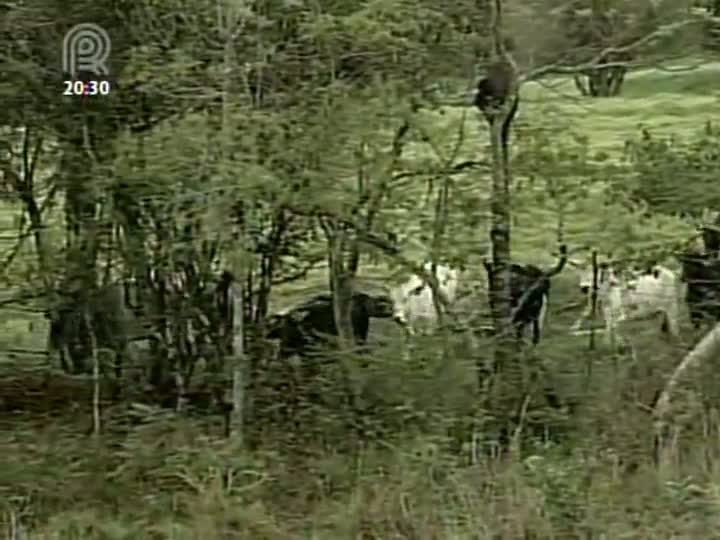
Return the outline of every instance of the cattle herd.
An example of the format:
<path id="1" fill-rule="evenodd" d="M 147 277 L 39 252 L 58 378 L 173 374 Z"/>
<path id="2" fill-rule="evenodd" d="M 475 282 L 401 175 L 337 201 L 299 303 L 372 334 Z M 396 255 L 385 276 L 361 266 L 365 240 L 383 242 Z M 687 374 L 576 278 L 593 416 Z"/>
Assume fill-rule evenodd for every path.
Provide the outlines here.
<path id="1" fill-rule="evenodd" d="M 683 300 L 686 304 L 690 319 L 695 329 L 708 322 L 720 321 L 720 232 L 716 230 L 717 218 L 714 223 L 701 228 L 701 241 L 691 243 L 674 255 L 682 267 L 679 273 L 659 264 L 645 264 L 640 267 L 611 261 L 601 262 L 595 271 L 587 264 L 568 259 L 565 247 L 561 246 L 560 258 L 554 268 L 545 270 L 531 264 L 523 265 L 515 263 L 510 265 L 510 296 L 512 311 L 512 323 L 519 339 L 526 327 L 532 326 L 532 343 L 539 343 L 549 304 L 551 278 L 562 271 L 566 263 L 581 269 L 579 289 L 588 307 L 571 330 L 577 331 L 582 321 L 590 315 L 593 292 L 596 299 L 596 307 L 605 327 L 605 337 L 610 345 L 619 340 L 623 321 L 647 319 L 660 314 L 662 331 L 677 339 L 680 335 L 679 326 Z M 442 264 L 434 266 L 434 274 L 438 283 L 437 293 L 440 298 L 434 299 L 431 286 L 416 274 L 389 290 L 388 294 L 376 297 L 355 293 L 352 319 L 354 332 L 359 345 L 366 343 L 370 317 L 391 318 L 410 334 L 433 331 L 437 326 L 439 312 L 452 309 L 458 297 L 460 275 L 458 270 Z M 270 337 L 281 341 L 280 353 L 304 355 L 311 345 L 318 345 L 326 335 L 337 335 L 330 295 L 321 295 L 275 318 Z M 488 282 L 492 280 L 494 269 L 492 263 L 484 261 Z M 425 263 L 424 272 L 433 272 L 432 263 Z"/>
<path id="2" fill-rule="evenodd" d="M 601 263 L 594 278 L 592 270 L 585 270 L 580 281 L 580 289 L 588 297 L 594 287 L 598 305 L 606 330 L 606 339 L 611 345 L 619 336 L 619 330 L 623 321 L 643 319 L 657 315 L 662 317 L 662 331 L 677 339 L 680 335 L 679 326 L 682 302 L 685 302 L 690 321 L 696 330 L 704 324 L 720 321 L 720 233 L 716 228 L 717 218 L 713 224 L 703 227 L 700 242 L 694 241 L 675 254 L 682 270 L 678 273 L 660 264 L 653 264 L 640 267 L 619 269 L 618 265 L 611 263 Z M 582 318 L 574 325 L 573 330 L 579 329 Z M 583 318 L 589 314 L 589 307 Z"/>
<path id="3" fill-rule="evenodd" d="M 605 327 L 605 337 L 610 345 L 620 339 L 624 321 L 644 319 L 658 315 L 662 316 L 662 330 L 673 338 L 678 338 L 681 309 L 684 300 L 691 323 L 696 329 L 706 323 L 720 321 L 720 234 L 714 224 L 702 227 L 697 239 L 674 254 L 682 271 L 676 272 L 660 264 L 647 264 L 637 267 L 622 261 L 603 261 L 593 269 L 586 263 L 568 259 L 567 250 L 562 245 L 557 265 L 546 271 L 534 265 L 510 264 L 510 281 L 511 321 L 519 340 L 528 326 L 532 327 L 532 343 L 537 345 L 548 312 L 551 278 L 561 272 L 566 264 L 581 269 L 579 292 L 587 306 L 582 316 L 570 330 L 577 333 L 582 323 L 596 310 Z M 413 274 L 403 282 L 375 295 L 355 291 L 352 296 L 350 317 L 354 341 L 360 350 L 366 348 L 371 318 L 391 319 L 401 327 L 408 339 L 415 334 L 433 332 L 446 314 L 451 316 L 458 300 L 461 281 L 459 271 L 447 265 L 426 263 L 423 272 L 436 278 L 435 288 L 424 278 Z M 328 336 L 338 336 L 332 294 L 320 294 L 283 313 L 272 315 L 266 321 L 266 338 L 279 344 L 276 350 L 280 358 L 313 356 L 328 346 Z M 79 337 L 84 320 L 68 301 L 50 316 L 49 350 L 59 351 L 63 368 L 69 369 L 65 355 L 88 358 L 90 352 Z M 97 337 L 99 346 L 117 349 L 119 358 L 129 339 L 123 329 L 124 321 L 133 315 L 129 309 L 112 310 L 111 306 L 124 304 L 115 296 L 123 295 L 122 288 L 113 287 L 103 293 L 92 317 L 104 320 Z M 209 293 L 215 316 L 226 335 L 232 328 L 233 309 L 231 275 L 225 272 Z M 495 270 L 492 263 L 485 261 L 484 266 L 488 282 L 492 282 Z M 487 298 L 486 304 L 492 309 L 492 298 Z"/>

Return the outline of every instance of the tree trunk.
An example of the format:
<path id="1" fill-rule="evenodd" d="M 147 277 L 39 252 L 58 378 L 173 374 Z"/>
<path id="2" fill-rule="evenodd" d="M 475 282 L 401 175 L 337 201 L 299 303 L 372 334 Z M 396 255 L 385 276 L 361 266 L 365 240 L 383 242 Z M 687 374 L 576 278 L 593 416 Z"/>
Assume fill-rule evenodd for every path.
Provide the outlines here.
<path id="1" fill-rule="evenodd" d="M 226 430 L 228 435 L 232 433 L 243 441 L 243 417 L 247 374 L 244 344 L 244 320 L 245 316 L 244 291 L 247 276 L 246 223 L 247 217 L 245 212 L 239 212 L 238 221 L 235 225 L 234 237 L 235 247 L 239 252 L 232 264 L 232 272 L 235 277 L 235 288 L 232 300 L 236 308 L 233 323 L 233 353 L 231 362 L 226 363 L 231 366 L 231 398 L 232 408 L 229 413 Z M 234 35 L 240 22 L 240 5 L 223 1 L 219 3 L 220 18 L 224 40 L 224 78 L 222 82 L 221 153 L 217 160 L 224 168 L 222 173 L 227 176 L 227 184 L 232 185 L 231 173 L 224 160 L 230 160 L 229 151 L 233 142 L 233 128 L 230 123 L 230 112 L 232 85 L 231 77 L 237 65 L 235 54 Z"/>
<path id="2" fill-rule="evenodd" d="M 588 96 L 589 92 L 588 88 L 583 80 L 582 76 L 576 73 L 573 78 L 576 87 L 582 96 Z"/>
<path id="3" fill-rule="evenodd" d="M 89 302 L 85 299 L 83 310 L 83 319 L 89 335 L 90 349 L 93 366 L 92 379 L 93 383 L 92 414 L 92 434 L 96 436 L 100 434 L 101 430 L 100 389 L 100 368 L 98 352 L 98 345 Z"/>
<path id="4" fill-rule="evenodd" d="M 341 351 L 348 351 L 355 343 L 355 337 L 351 318 L 354 275 L 348 267 L 345 260 L 346 236 L 348 232 L 344 226 L 321 219 L 321 223 L 327 239 L 330 287 L 332 295 L 334 320 L 338 334 L 338 339 Z M 343 383 L 348 407 L 352 411 L 356 411 L 356 401 L 357 390 L 351 379 L 351 367 L 344 354 L 340 354 L 340 358 Z"/>
<path id="5" fill-rule="evenodd" d="M 591 70 L 586 73 L 587 81 L 587 94 L 593 97 L 613 97 L 618 96 L 621 92 L 623 85 L 627 68 L 620 66 L 600 66 Z"/>
<path id="6" fill-rule="evenodd" d="M 698 367 L 703 363 L 714 360 L 720 355 L 720 324 L 717 324 L 683 359 L 667 382 L 654 407 L 654 416 L 656 420 L 655 445 L 656 460 L 662 465 L 669 461 L 667 439 L 670 425 L 671 399 L 674 391 L 682 379 L 686 376 L 687 372 Z"/>
<path id="7" fill-rule="evenodd" d="M 588 80 L 589 95 L 593 97 L 613 97 L 620 94 L 627 68 L 622 62 L 626 62 L 631 59 L 630 52 L 612 52 L 603 54 L 594 67 L 586 71 L 585 75 Z M 590 35 L 593 46 L 601 50 L 606 49 L 610 40 L 612 39 L 616 32 L 615 16 L 608 0 L 591 0 L 591 31 Z"/>
<path id="8" fill-rule="evenodd" d="M 328 244 L 328 263 L 330 275 L 330 288 L 333 299 L 333 309 L 338 336 L 342 349 L 349 349 L 354 343 L 354 336 L 351 319 L 352 299 L 352 286 L 353 276 L 345 263 L 345 237 L 346 233 L 341 226 L 326 223 L 324 227 Z"/>
<path id="9" fill-rule="evenodd" d="M 435 208 L 433 220 L 433 225 L 432 250 L 430 258 L 432 262 L 432 274 L 436 276 L 436 267 L 442 246 L 444 242 L 448 219 L 450 191 L 451 187 L 451 179 L 449 175 L 445 175 L 440 186 L 439 185 L 435 203 Z M 444 321 L 442 306 L 440 301 L 436 294 L 433 293 L 433 302 L 438 319 L 438 323 L 442 326 Z M 443 331 L 444 337 L 447 337 L 447 333 Z"/>
<path id="10" fill-rule="evenodd" d="M 494 431 L 498 436 L 509 427 L 508 422 L 515 408 L 517 392 L 509 387 L 512 377 L 508 368 L 512 358 L 513 344 L 511 329 L 512 308 L 510 290 L 510 247 L 511 213 L 509 150 L 508 146 L 511 124 L 518 105 L 517 70 L 515 63 L 504 47 L 502 16 L 502 0 L 494 0 L 491 22 L 495 69 L 506 77 L 507 83 L 500 93 L 496 90 L 489 104 L 481 105 L 476 98 L 476 102 L 489 126 L 492 161 L 492 176 L 490 210 L 491 214 L 490 233 L 492 262 L 486 264 L 489 281 L 488 294 L 495 337 L 490 359 L 479 353 L 476 358 L 479 398 L 477 402 L 478 408 L 475 412 L 473 442 L 478 433 L 488 434 Z M 487 424 L 488 412 L 493 418 L 493 428 L 489 429 Z"/>
<path id="11" fill-rule="evenodd" d="M 246 399 L 245 390 L 248 386 L 248 378 L 251 372 L 246 368 L 245 338 L 245 329 L 244 325 L 245 317 L 245 265 L 241 263 L 239 268 L 240 272 L 235 283 L 230 285 L 233 289 L 231 294 L 234 314 L 232 329 L 233 359 L 231 397 L 232 406 L 227 422 L 226 434 L 235 433 L 242 444 L 244 435 L 243 428 L 245 420 Z"/>
<path id="12" fill-rule="evenodd" d="M 493 162 L 490 236 L 491 240 L 491 251 L 493 270 L 489 286 L 493 324 L 497 338 L 494 354 L 494 365 L 496 370 L 502 369 L 505 363 L 509 342 L 508 330 L 511 316 L 510 277 L 509 267 L 510 263 L 510 216 L 511 218 L 509 179 L 505 173 L 507 169 L 503 155 L 502 130 L 502 123 L 499 116 L 491 125 L 491 145 Z"/>

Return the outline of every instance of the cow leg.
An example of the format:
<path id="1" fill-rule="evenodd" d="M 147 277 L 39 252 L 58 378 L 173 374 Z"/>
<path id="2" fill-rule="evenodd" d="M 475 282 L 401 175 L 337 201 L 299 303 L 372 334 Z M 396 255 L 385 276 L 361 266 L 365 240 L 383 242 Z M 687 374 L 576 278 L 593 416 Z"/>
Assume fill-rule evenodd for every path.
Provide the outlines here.
<path id="1" fill-rule="evenodd" d="M 582 312 L 579 317 L 571 327 L 570 330 L 572 332 L 578 332 L 581 330 L 583 323 L 588 320 L 592 320 L 593 314 L 592 305 L 592 301 L 589 293 L 587 296 L 587 301 L 584 307 Z M 595 306 L 596 310 L 603 309 L 600 300 L 596 300 Z"/>
<path id="2" fill-rule="evenodd" d="M 370 348 L 367 343 L 366 340 L 361 337 L 356 337 L 356 345 L 355 349 L 360 360 L 360 365 L 363 369 L 367 369 L 370 365 Z"/>
<path id="3" fill-rule="evenodd" d="M 705 317 L 703 312 L 695 308 L 691 313 L 690 317 L 694 328 L 697 332 L 701 328 L 703 321 Z"/>
<path id="4" fill-rule="evenodd" d="M 59 357 L 60 363 L 62 370 L 66 373 L 71 373 L 71 367 L 69 363 L 69 354 L 66 346 L 61 346 L 59 349 Z"/>
<path id="5" fill-rule="evenodd" d="M 692 338 L 693 342 L 697 338 L 701 328 L 703 325 L 703 315 L 697 308 L 688 306 L 689 316 L 689 320 L 691 324 L 692 328 Z"/>
<path id="6" fill-rule="evenodd" d="M 114 357 L 114 368 L 115 376 L 118 382 L 120 382 L 122 378 L 122 369 L 124 358 L 124 354 L 125 354 L 123 349 L 119 348 Z"/>
<path id="7" fill-rule="evenodd" d="M 532 332 L 533 330 L 532 341 L 533 345 L 537 345 L 539 343 L 540 339 L 540 323 L 538 319 L 533 319 L 533 325 Z"/>
<path id="8" fill-rule="evenodd" d="M 610 318 L 606 319 L 605 326 L 606 324 L 605 333 L 605 343 L 609 348 L 614 349 L 616 341 L 616 330 L 617 330 L 614 319 Z"/>
<path id="9" fill-rule="evenodd" d="M 613 329 L 612 340 L 613 346 L 616 351 L 622 350 L 627 344 L 625 339 L 619 331 L 617 327 Z"/>
<path id="10" fill-rule="evenodd" d="M 114 372 L 115 378 L 111 385 L 111 398 L 114 400 L 119 400 L 122 394 L 123 385 L 122 376 L 122 367 L 124 352 L 122 349 L 118 348 L 116 351 L 112 351 L 113 370 Z"/>
<path id="11" fill-rule="evenodd" d="M 72 373 L 77 375 L 87 373 L 85 357 L 84 358 L 85 351 L 80 347 L 73 347 L 69 345 L 65 347 L 67 355 L 69 359 L 69 363 L 71 366 Z"/>
<path id="12" fill-rule="evenodd" d="M 676 339 L 680 339 L 680 334 L 678 325 L 677 318 L 674 313 L 665 313 L 663 316 L 663 323 L 661 329 L 663 332 L 668 334 L 670 338 Z"/>
<path id="13" fill-rule="evenodd" d="M 403 361 L 408 362 L 411 357 L 412 341 L 412 337 L 415 333 L 411 326 L 406 326 L 403 330 L 403 334 L 402 355 Z"/>
<path id="14" fill-rule="evenodd" d="M 402 358 L 404 362 L 409 362 L 411 358 L 411 350 L 412 346 L 411 341 L 407 335 L 403 338 L 402 349 Z"/>

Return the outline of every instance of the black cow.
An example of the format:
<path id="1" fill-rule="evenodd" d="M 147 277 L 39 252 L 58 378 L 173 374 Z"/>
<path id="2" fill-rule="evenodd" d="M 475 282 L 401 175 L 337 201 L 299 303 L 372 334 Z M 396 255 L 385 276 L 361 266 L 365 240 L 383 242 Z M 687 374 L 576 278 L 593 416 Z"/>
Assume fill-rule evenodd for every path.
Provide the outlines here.
<path id="1" fill-rule="evenodd" d="M 80 291 L 63 294 L 55 309 L 45 315 L 50 323 L 48 342 L 48 353 L 58 351 L 61 365 L 65 371 L 79 373 L 87 371 L 86 361 L 92 356 L 89 327 L 86 318 L 86 310 L 89 314 L 90 322 L 97 341 L 97 347 L 112 349 L 115 354 L 115 371 L 118 378 L 121 373 L 122 358 L 126 350 L 134 318 L 133 314 L 126 306 L 124 285 L 116 282 L 87 295 Z"/>
<path id="2" fill-rule="evenodd" d="M 681 279 L 687 283 L 686 298 L 690 319 L 694 327 L 698 328 L 702 322 L 720 320 L 720 260 L 716 258 L 716 252 L 699 253 L 687 251 L 679 256 L 682 267 Z"/>
<path id="3" fill-rule="evenodd" d="M 513 310 L 512 322 L 516 329 L 517 339 L 521 338 L 525 328 L 528 324 L 532 324 L 533 333 L 532 340 L 533 344 L 537 344 L 540 340 L 541 331 L 546 315 L 551 283 L 550 279 L 561 272 L 567 261 L 567 251 L 565 246 L 560 246 L 560 257 L 554 268 L 545 271 L 532 264 L 523 265 L 514 263 L 510 265 L 510 286 L 511 306 Z M 485 259 L 484 265 L 488 275 L 488 282 L 492 283 L 494 270 L 493 265 Z M 494 303 L 492 293 L 489 298 L 492 309 Z"/>
<path id="4" fill-rule="evenodd" d="M 163 309 L 164 318 L 183 320 L 184 325 L 171 325 L 175 330 L 182 329 L 174 337 L 173 344 L 193 356 L 197 347 L 188 346 L 184 341 L 198 344 L 203 341 L 218 341 L 218 345 L 230 349 L 232 345 L 231 332 L 234 318 L 232 283 L 232 275 L 225 271 L 215 285 L 201 286 L 198 291 L 181 290 L 177 287 L 158 287 L 157 278 L 150 281 L 152 301 L 157 303 L 151 314 L 147 314 L 140 300 L 131 298 L 138 291 L 128 282 L 115 282 L 87 294 L 83 291 L 64 292 L 55 306 L 46 316 L 50 322 L 48 341 L 49 352 L 59 352 L 61 366 L 65 371 L 79 373 L 88 371 L 88 360 L 92 355 L 90 334 L 86 319 L 86 309 L 89 313 L 92 329 L 97 341 L 97 347 L 112 350 L 115 355 L 115 373 L 120 378 L 124 358 L 129 342 L 141 340 L 156 340 L 157 336 L 150 332 L 148 316 L 153 319 L 152 324 L 159 322 L 157 308 Z M 163 295 L 163 301 L 158 303 L 155 294 Z M 171 283 L 172 274 L 166 281 Z"/>
<path id="5" fill-rule="evenodd" d="M 325 335 L 338 335 L 334 316 L 332 295 L 323 294 L 316 296 L 285 314 L 271 317 L 268 338 L 280 340 L 280 357 L 288 357 L 292 355 L 307 356 L 313 349 L 325 342 Z M 354 293 L 352 297 L 351 320 L 354 337 L 357 345 L 365 345 L 368 335 L 370 318 L 391 318 L 393 314 L 392 301 L 386 296 L 373 296 L 363 293 Z"/>

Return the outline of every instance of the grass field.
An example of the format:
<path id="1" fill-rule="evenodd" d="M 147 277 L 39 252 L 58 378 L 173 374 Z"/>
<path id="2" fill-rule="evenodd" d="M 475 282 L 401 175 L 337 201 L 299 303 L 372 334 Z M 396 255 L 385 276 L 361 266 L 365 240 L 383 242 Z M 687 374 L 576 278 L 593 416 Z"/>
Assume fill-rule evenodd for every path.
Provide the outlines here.
<path id="1" fill-rule="evenodd" d="M 461 344 L 454 344 L 455 358 L 438 359 L 432 337 L 416 345 L 417 356 L 409 363 L 402 361 L 397 331 L 392 324 L 381 322 L 373 330 L 377 359 L 370 368 L 353 372 L 366 389 L 384 403 L 385 424 L 391 428 L 384 441 L 349 455 L 326 442 L 343 420 L 330 409 L 315 410 L 307 420 L 307 441 L 289 451 L 281 433 L 269 428 L 260 449 L 249 451 L 221 437 L 216 420 L 179 418 L 154 409 L 131 419 L 126 408 L 107 410 L 109 432 L 97 440 L 84 436 L 90 421 L 90 391 L 83 385 L 61 387 L 56 396 L 42 373 L 22 377 L 17 372 L 32 361 L 0 357 L 0 525 L 17 521 L 30 538 L 75 539 L 332 539 L 639 538 L 720 538 L 720 484 L 717 410 L 709 400 L 717 395 L 717 375 L 709 368 L 692 382 L 684 411 L 680 458 L 670 470 L 658 472 L 651 463 L 652 421 L 644 408 L 694 340 L 684 321 L 682 343 L 670 343 L 659 333 L 659 323 L 636 322 L 625 332 L 637 354 L 614 355 L 600 342 L 590 351 L 587 336 L 570 336 L 568 329 L 579 314 L 576 272 L 570 267 L 554 279 L 548 327 L 533 360 L 543 365 L 542 385 L 550 386 L 564 399 L 581 405 L 564 421 L 570 431 L 561 445 L 547 442 L 524 454 L 470 461 L 468 451 L 449 451 L 446 434 L 475 403 L 474 364 Z M 623 97 L 596 101 L 577 98 L 571 82 L 526 85 L 518 125 L 518 152 L 522 152 L 523 131 L 540 124 L 554 130 L 566 127 L 589 140 L 589 149 L 619 159 L 626 139 L 637 134 L 638 125 L 692 137 L 719 107 L 716 68 L 687 73 L 645 72 L 630 76 Z M 687 237 L 692 228 L 670 217 L 628 227 L 633 218 L 628 209 L 603 206 L 598 191 L 571 202 L 565 210 L 565 240 L 570 247 L 589 245 L 631 254 Z M 556 239 L 557 211 L 529 188 L 516 193 L 513 258 L 550 266 Z M 0 322 L 0 346 L 43 348 L 45 329 L 41 321 L 26 314 L 3 312 Z M 327 287 L 327 274 L 322 269 L 276 293 L 272 308 L 280 311 Z M 471 112 L 461 159 L 482 159 L 487 137 Z M 426 120 L 445 134 L 464 111 L 449 109 Z M 22 394 L 36 412 L 10 413 L 3 406 L 3 396 Z M 485 225 L 459 237 L 481 254 L 488 243 Z M 367 287 L 382 285 L 389 269 L 382 265 L 362 268 Z M 458 180 L 485 192 L 488 175 L 468 176 Z M 465 281 L 481 280 L 479 259 L 470 257 Z M 423 254 L 408 239 L 406 253 L 419 260 Z M 541 413 L 544 405 L 533 397 L 528 414 Z M 707 399 L 698 402 L 698 388 Z"/>

